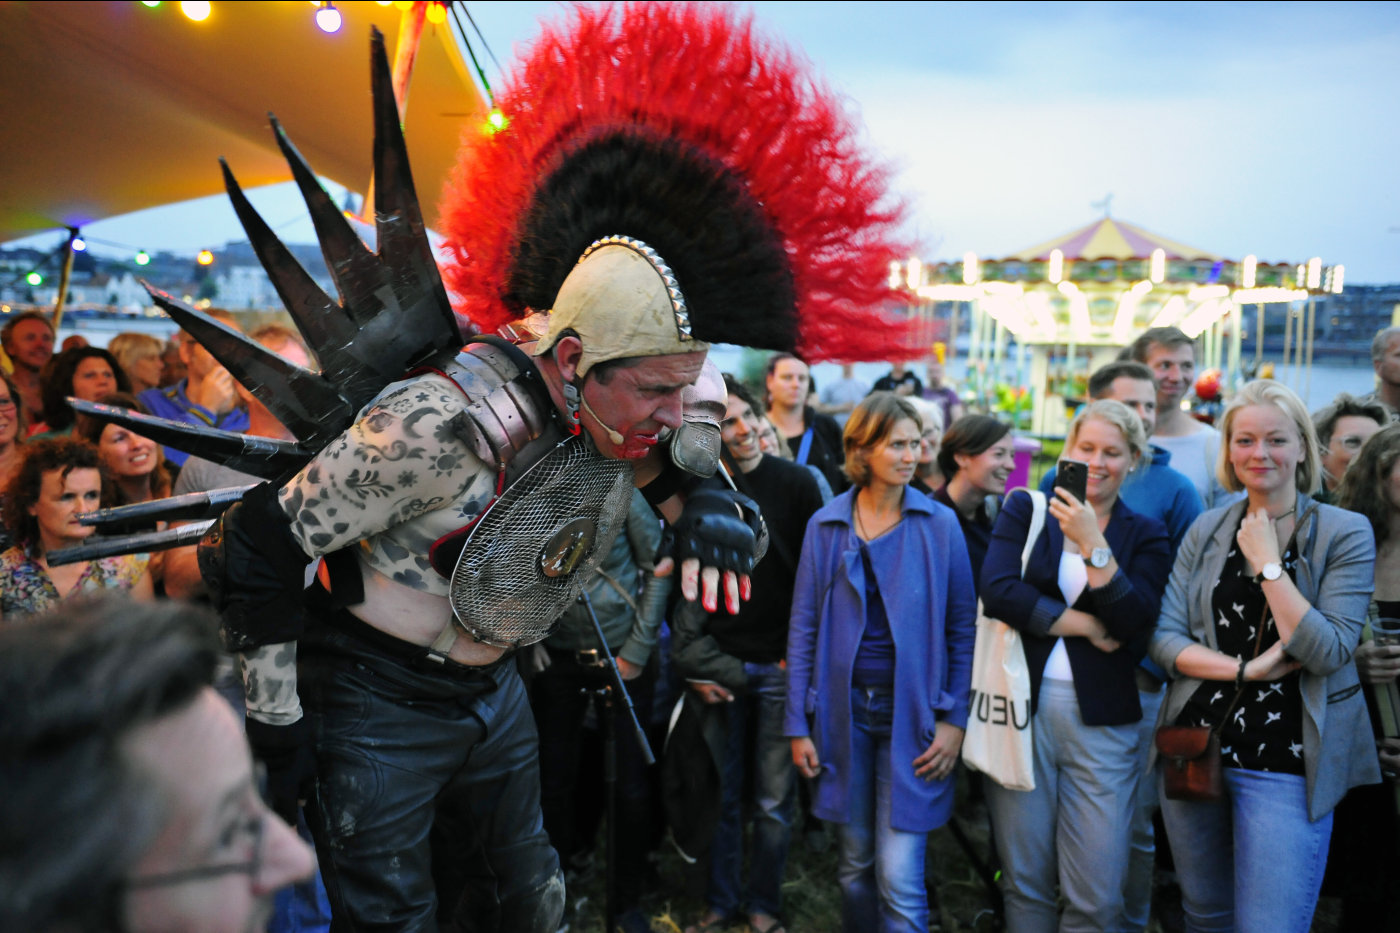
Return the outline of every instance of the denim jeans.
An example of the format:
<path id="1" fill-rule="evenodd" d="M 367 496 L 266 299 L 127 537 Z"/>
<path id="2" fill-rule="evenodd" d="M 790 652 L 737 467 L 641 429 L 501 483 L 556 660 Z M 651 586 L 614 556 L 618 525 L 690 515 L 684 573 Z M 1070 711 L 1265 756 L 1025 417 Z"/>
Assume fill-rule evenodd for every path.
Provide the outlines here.
<path id="1" fill-rule="evenodd" d="M 1161 799 L 1161 808 L 1181 887 L 1187 930 L 1196 933 L 1237 930 L 1241 933 L 1308 933 L 1324 873 L 1333 818 L 1331 812 L 1316 822 L 1309 821 L 1304 776 L 1225 768 L 1225 798 L 1215 802 L 1192 802 Z"/>
<path id="2" fill-rule="evenodd" d="M 420 669 L 383 654 L 379 647 L 325 624 L 310 626 L 299 647 L 301 694 L 316 742 L 318 778 L 308 815 L 333 913 L 332 930 L 433 933 L 440 928 L 538 933 L 556 930 L 563 908 L 562 874 L 541 822 L 535 728 L 521 680 L 510 661 L 488 669 Z"/>
<path id="3" fill-rule="evenodd" d="M 1149 921 L 1155 864 L 1155 846 L 1153 816 L 1158 804 L 1158 783 L 1155 770 L 1149 771 L 1147 765 L 1153 746 L 1158 714 L 1167 691 L 1163 687 L 1154 692 L 1138 691 L 1143 717 L 1139 725 L 1139 749 L 1137 782 L 1130 834 L 1130 848 L 1124 891 L 1123 933 L 1143 933 Z"/>
<path id="4" fill-rule="evenodd" d="M 853 723 L 850 771 L 850 821 L 836 826 L 839 845 L 838 879 L 842 892 L 842 933 L 927 933 L 928 907 L 924 876 L 926 834 L 893 830 L 891 823 L 890 737 L 893 718 L 893 696 L 890 691 L 851 687 L 851 706 Z"/>
<path id="5" fill-rule="evenodd" d="M 1042 683 L 1033 725 L 1035 790 L 1010 791 L 988 780 L 985 785 L 997 850 L 1003 865 L 1003 888 L 1007 929 L 1012 933 L 1101 933 L 1121 923 L 1123 881 L 1128 861 L 1129 829 L 1138 772 L 1138 723 L 1116 726 L 1084 726 L 1073 683 L 1046 678 Z M 1063 914 L 1058 910 L 1056 884 L 1065 901 Z"/>
<path id="6" fill-rule="evenodd" d="M 789 847 L 796 795 L 796 771 L 792 761 L 790 742 L 783 730 L 787 674 L 778 664 L 745 663 L 748 688 L 724 707 L 727 717 L 721 812 L 712 841 L 707 902 L 717 912 L 727 917 L 741 910 L 777 916 L 781 909 L 781 889 Z M 744 786 L 752 786 L 752 844 L 748 885 L 741 885 Z"/>

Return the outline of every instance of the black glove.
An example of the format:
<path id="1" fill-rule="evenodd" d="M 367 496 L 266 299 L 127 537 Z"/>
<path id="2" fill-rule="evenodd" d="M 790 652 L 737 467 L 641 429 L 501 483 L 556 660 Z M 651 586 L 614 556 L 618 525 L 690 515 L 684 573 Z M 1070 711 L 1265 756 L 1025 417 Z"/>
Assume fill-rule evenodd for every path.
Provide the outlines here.
<path id="1" fill-rule="evenodd" d="M 269 806 L 291 826 L 297 826 L 299 802 L 311 795 L 315 774 L 315 760 L 310 725 L 305 717 L 285 726 L 267 724 L 249 716 L 246 721 L 246 734 L 254 756 L 265 767 L 267 785 L 265 793 Z"/>
<path id="2" fill-rule="evenodd" d="M 750 574 L 766 546 L 767 534 L 758 505 L 753 499 L 735 491 L 708 488 L 694 491 L 687 499 L 683 513 L 675 526 L 676 560 L 680 562 L 696 557 L 704 567 L 715 567 L 722 571 L 732 571 L 742 575 Z"/>

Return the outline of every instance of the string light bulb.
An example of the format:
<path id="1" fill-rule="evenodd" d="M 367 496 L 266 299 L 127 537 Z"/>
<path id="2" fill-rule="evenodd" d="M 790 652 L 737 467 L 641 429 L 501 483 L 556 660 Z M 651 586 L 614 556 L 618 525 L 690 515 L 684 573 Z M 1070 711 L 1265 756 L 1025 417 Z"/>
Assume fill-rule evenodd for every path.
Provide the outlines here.
<path id="1" fill-rule="evenodd" d="M 493 108 L 488 114 L 486 123 L 488 133 L 494 135 L 507 127 L 509 120 L 499 108 Z"/>
<path id="2" fill-rule="evenodd" d="M 143 5 L 149 8 L 153 9 L 159 7 L 161 0 L 142 0 Z"/>
<path id="3" fill-rule="evenodd" d="M 31 286 L 40 286 L 43 282 L 43 277 L 38 271 L 30 271 L 26 277 L 26 282 Z"/>
<path id="4" fill-rule="evenodd" d="M 82 252 L 86 250 L 87 244 L 85 240 L 80 235 L 76 235 L 72 238 L 71 245 L 74 252 Z"/>
<path id="5" fill-rule="evenodd" d="M 144 266 L 149 264 L 151 260 L 149 254 L 144 250 L 139 250 L 136 254 L 134 260 L 138 266 Z"/>
<path id="6" fill-rule="evenodd" d="M 209 249 L 203 249 L 197 255 L 196 260 L 199 265 L 208 266 L 214 262 L 214 255 Z"/>
<path id="7" fill-rule="evenodd" d="M 433 25 L 440 25 L 446 22 L 447 16 L 446 4 L 437 0 L 431 0 L 426 7 L 425 16 L 427 22 Z"/>
<path id="8" fill-rule="evenodd" d="M 328 0 L 322 0 L 315 14 L 315 20 L 318 27 L 324 32 L 331 34 L 338 32 L 342 26 L 342 16 L 339 10 Z"/>
<path id="9" fill-rule="evenodd" d="M 212 6 L 208 0 L 182 0 L 180 7 L 183 14 L 192 21 L 203 22 L 211 16 Z"/>

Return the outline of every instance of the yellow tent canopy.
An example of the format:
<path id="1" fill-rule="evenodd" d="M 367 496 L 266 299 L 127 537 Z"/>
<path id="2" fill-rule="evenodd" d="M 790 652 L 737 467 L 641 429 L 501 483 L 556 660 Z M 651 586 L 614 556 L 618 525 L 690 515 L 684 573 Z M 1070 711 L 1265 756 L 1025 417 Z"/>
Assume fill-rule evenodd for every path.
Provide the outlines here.
<path id="1" fill-rule="evenodd" d="M 345 25 L 330 35 L 315 26 L 313 4 L 290 2 L 216 2 L 206 22 L 192 22 L 170 1 L 151 9 L 138 2 L 17 2 L 0 4 L 0 82 L 8 130 L 0 160 L 0 241 L 223 191 L 217 158 L 225 157 L 244 188 L 285 181 L 291 176 L 274 143 L 267 114 L 273 111 L 317 173 L 358 192 L 369 183 L 372 135 L 369 66 L 370 24 L 383 30 L 392 56 L 402 17 L 395 6 L 366 2 L 340 3 Z M 463 125 L 484 119 L 486 107 L 446 26 L 425 25 L 410 86 L 404 125 L 415 179 L 428 225 L 436 223 L 436 200 L 451 167 Z"/>

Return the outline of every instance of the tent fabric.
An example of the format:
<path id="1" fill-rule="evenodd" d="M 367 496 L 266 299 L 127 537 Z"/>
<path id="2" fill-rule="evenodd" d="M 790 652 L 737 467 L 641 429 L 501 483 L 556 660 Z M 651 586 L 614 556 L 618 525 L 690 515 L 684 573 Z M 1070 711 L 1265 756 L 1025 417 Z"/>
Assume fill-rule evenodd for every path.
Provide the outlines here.
<path id="1" fill-rule="evenodd" d="M 135 2 L 0 2 L 0 75 L 8 132 L 0 167 L 0 241 L 222 192 L 218 158 L 223 155 L 245 189 L 288 180 L 291 174 L 276 148 L 267 114 L 273 112 L 318 174 L 359 193 L 369 187 L 372 137 L 368 42 L 371 23 L 383 30 L 392 56 L 402 16 L 394 7 L 368 2 L 338 3 L 345 22 L 337 34 L 325 34 L 314 24 L 314 8 L 307 3 L 215 2 L 211 17 L 200 24 L 187 19 L 173 2 L 150 8 Z M 408 93 L 405 128 L 415 181 L 429 227 L 436 224 L 436 201 L 454 160 L 463 125 L 484 119 L 487 108 L 446 25 L 425 25 Z"/>
<path id="2" fill-rule="evenodd" d="M 1166 260 L 1221 260 L 1221 256 L 1177 242 L 1147 231 L 1136 225 L 1107 217 L 1043 243 L 1019 251 L 1005 258 L 1025 262 L 1049 260 L 1051 250 L 1060 249 L 1065 261 L 1074 261 L 1148 259 L 1156 249 L 1163 249 Z"/>

